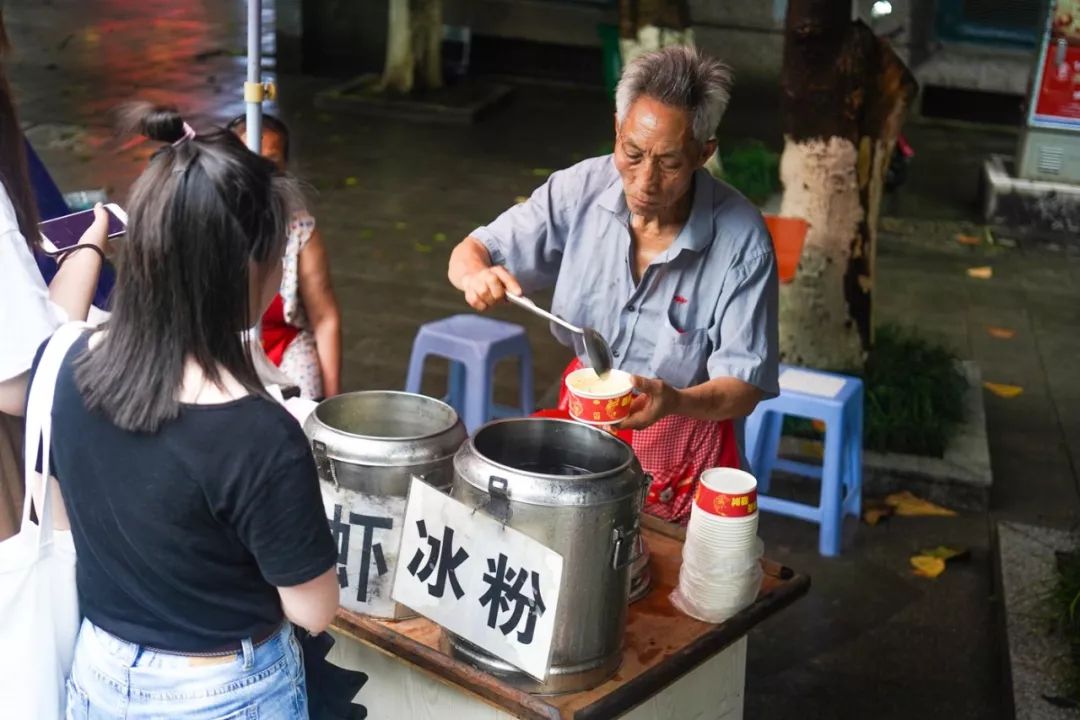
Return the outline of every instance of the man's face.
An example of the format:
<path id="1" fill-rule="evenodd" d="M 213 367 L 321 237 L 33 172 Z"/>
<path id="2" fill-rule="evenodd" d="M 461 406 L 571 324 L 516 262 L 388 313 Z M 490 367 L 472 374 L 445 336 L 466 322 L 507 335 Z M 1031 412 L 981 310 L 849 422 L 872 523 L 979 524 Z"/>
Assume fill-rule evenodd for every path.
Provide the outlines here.
<path id="1" fill-rule="evenodd" d="M 715 140 L 702 145 L 693 138 L 691 115 L 689 111 L 667 105 L 647 96 L 641 96 L 631 106 L 621 127 L 616 120 L 615 164 L 622 178 L 627 204 L 633 214 L 647 218 L 656 217 L 677 204 L 689 190 L 694 172 L 704 165 L 715 149 Z"/>

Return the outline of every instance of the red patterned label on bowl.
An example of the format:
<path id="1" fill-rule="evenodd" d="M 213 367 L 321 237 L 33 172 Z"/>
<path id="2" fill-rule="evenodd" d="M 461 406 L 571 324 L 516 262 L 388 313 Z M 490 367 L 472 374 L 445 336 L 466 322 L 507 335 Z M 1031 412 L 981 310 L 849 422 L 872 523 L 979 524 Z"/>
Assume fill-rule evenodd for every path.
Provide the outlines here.
<path id="1" fill-rule="evenodd" d="M 724 517 L 744 517 L 754 514 L 757 510 L 757 496 L 756 489 L 744 494 L 735 495 L 720 493 L 710 489 L 703 483 L 699 482 L 695 500 L 696 504 L 703 510 L 713 515 Z"/>

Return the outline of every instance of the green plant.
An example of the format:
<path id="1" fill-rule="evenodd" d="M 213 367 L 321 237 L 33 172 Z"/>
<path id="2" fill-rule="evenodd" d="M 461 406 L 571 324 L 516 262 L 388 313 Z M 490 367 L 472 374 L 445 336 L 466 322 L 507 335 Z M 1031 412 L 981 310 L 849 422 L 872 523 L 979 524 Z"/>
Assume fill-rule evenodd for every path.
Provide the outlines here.
<path id="1" fill-rule="evenodd" d="M 1062 668 L 1065 680 L 1064 685 L 1069 697 L 1064 699 L 1071 701 L 1074 707 L 1080 705 L 1080 547 L 1071 552 L 1057 554 L 1057 580 L 1049 589 L 1046 600 L 1055 626 L 1062 632 L 1069 646 L 1069 662 Z"/>
<path id="2" fill-rule="evenodd" d="M 862 373 L 866 392 L 864 419 L 865 447 L 873 450 L 935 456 L 940 457 L 959 424 L 964 420 L 964 397 L 968 387 L 967 379 L 959 369 L 955 356 L 944 347 L 918 336 L 916 331 L 890 324 L 878 327 L 873 347 Z"/>
<path id="3" fill-rule="evenodd" d="M 721 153 L 724 180 L 734 187 L 754 203 L 760 204 L 766 201 L 779 187 L 778 173 L 779 155 L 769 149 L 759 141 L 747 141 L 725 153 Z"/>
<path id="4" fill-rule="evenodd" d="M 964 396 L 968 388 L 967 379 L 959 370 L 955 356 L 944 347 L 919 336 L 916 331 L 888 323 L 876 329 L 874 346 L 862 370 L 841 370 L 847 374 L 862 376 L 864 383 L 864 448 L 877 451 L 941 457 L 956 429 L 964 419 Z M 809 421 L 799 418 L 785 418 L 784 433 L 800 437 L 819 438 L 820 434 Z"/>

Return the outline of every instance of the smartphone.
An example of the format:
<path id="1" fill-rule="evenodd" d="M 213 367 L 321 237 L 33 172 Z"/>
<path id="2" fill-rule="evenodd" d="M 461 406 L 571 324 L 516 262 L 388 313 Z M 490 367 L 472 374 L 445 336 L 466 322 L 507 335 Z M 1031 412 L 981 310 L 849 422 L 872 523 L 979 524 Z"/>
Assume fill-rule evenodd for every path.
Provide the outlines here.
<path id="1" fill-rule="evenodd" d="M 64 249 L 76 244 L 95 219 L 93 209 L 74 213 L 45 221 L 38 225 L 46 245 L 52 245 L 45 248 L 52 251 Z M 103 206 L 109 217 L 107 234 L 110 239 L 126 233 L 127 215 L 118 205 L 111 203 Z"/>

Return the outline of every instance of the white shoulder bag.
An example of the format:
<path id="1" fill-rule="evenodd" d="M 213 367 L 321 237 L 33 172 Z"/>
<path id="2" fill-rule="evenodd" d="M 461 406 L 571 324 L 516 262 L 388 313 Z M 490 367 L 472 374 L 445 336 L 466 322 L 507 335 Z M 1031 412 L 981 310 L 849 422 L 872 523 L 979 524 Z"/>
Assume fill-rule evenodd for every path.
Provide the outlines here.
<path id="1" fill-rule="evenodd" d="M 4 717 L 49 720 L 63 718 L 65 706 L 65 682 L 71 667 L 80 620 L 75 575 L 76 555 L 70 531 L 58 531 L 53 528 L 52 498 L 46 481 L 38 509 L 39 525 L 30 521 L 33 490 L 42 478 L 49 479 L 53 398 L 57 376 L 62 362 L 72 344 L 87 327 L 84 323 L 68 323 L 59 328 L 47 344 L 29 391 L 26 420 L 24 471 L 26 490 L 20 532 L 0 544 L 0 691 Z M 34 469 L 40 448 L 42 459 L 42 472 L 40 478 Z"/>

